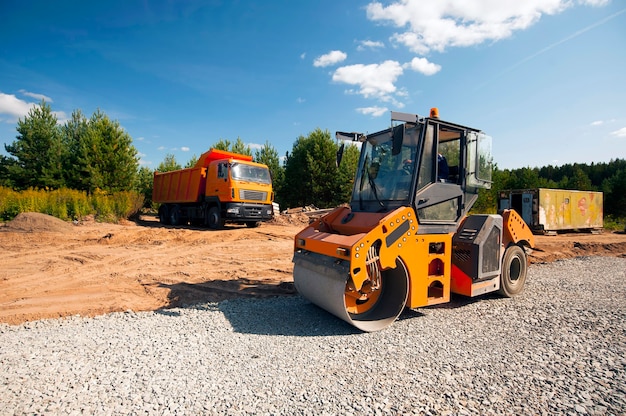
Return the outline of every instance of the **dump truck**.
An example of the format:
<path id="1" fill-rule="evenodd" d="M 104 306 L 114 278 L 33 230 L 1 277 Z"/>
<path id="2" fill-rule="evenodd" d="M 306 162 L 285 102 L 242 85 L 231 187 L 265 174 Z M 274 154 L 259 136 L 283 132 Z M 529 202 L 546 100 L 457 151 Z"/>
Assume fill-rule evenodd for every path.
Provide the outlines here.
<path id="1" fill-rule="evenodd" d="M 603 228 L 603 192 L 557 189 L 535 188 L 533 189 L 519 189 L 499 191 L 498 204 L 499 210 L 513 209 L 517 211 L 535 234 L 552 235 L 565 231 L 582 231 L 601 232 Z"/>
<path id="2" fill-rule="evenodd" d="M 522 292 L 527 277 L 528 253 L 534 246 L 534 236 L 525 222 L 514 210 L 506 210 L 500 215 L 467 215 L 481 189 L 490 189 L 492 168 L 491 137 L 480 130 L 441 120 L 437 109 L 433 108 L 428 116 L 391 112 L 391 127 L 372 134 L 336 132 L 337 139 L 343 142 L 337 154 L 339 164 L 345 146 L 351 143 L 361 148 L 349 206 L 341 206 L 312 222 L 294 237 L 293 276 L 296 289 L 307 300 L 363 331 L 377 331 L 391 325 L 405 308 L 418 308 L 450 302 L 450 293 L 473 297 L 496 291 L 505 297 L 515 296 Z"/>
<path id="3" fill-rule="evenodd" d="M 153 201 L 160 204 L 158 213 L 161 224 L 181 225 L 188 223 L 208 226 L 213 229 L 222 228 L 226 222 L 246 225 L 250 227 L 258 227 L 262 221 L 273 219 L 273 193 L 270 172 L 266 165 L 253 162 L 250 156 L 215 149 L 211 149 L 201 155 L 194 167 L 167 172 L 155 172 L 153 180 Z"/>

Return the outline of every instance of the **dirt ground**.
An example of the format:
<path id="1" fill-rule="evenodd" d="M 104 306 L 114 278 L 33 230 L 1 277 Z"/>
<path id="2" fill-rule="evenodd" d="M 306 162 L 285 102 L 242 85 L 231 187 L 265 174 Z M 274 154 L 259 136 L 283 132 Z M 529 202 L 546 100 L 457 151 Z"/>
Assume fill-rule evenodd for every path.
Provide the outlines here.
<path id="1" fill-rule="evenodd" d="M 0 322 L 14 324 L 39 319 L 76 315 L 94 316 L 116 311 L 144 311 L 209 301 L 217 301 L 237 297 L 258 297 L 294 294 L 292 275 L 293 236 L 307 224 L 309 218 L 302 214 L 283 216 L 254 229 L 238 226 L 227 226 L 225 230 L 215 231 L 202 228 L 161 226 L 153 216 L 143 216 L 138 221 L 119 224 L 105 224 L 87 220 L 76 224 L 68 223 L 42 214 L 21 214 L 13 220 L 0 226 Z M 536 247 L 531 256 L 531 263 L 548 262 L 564 258 L 591 255 L 626 257 L 626 234 L 605 232 L 601 234 L 570 233 L 556 236 L 536 236 Z"/>

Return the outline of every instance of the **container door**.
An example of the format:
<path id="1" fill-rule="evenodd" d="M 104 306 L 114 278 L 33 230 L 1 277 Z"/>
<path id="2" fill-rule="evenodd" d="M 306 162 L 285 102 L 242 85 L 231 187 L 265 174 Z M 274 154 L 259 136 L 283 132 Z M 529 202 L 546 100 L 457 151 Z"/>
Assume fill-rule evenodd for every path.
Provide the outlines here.
<path id="1" fill-rule="evenodd" d="M 522 210 L 521 215 L 526 224 L 531 225 L 533 224 L 533 215 L 532 217 L 533 208 L 532 210 L 533 193 L 527 192 L 522 193 Z"/>

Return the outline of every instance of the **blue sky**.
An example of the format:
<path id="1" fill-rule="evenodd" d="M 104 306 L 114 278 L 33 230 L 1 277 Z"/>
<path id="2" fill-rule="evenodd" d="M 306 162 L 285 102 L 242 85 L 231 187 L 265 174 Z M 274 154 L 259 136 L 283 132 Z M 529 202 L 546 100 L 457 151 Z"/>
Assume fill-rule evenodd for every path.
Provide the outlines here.
<path id="1" fill-rule="evenodd" d="M 499 168 L 512 168 L 597 162 L 626 157 L 626 2 L 613 0 L 512 0 L 384 1 L 330 0 L 304 1 L 272 0 L 142 1 L 114 0 L 101 2 L 4 0 L 0 2 L 0 144 L 15 141 L 17 120 L 24 117 L 32 106 L 45 99 L 62 123 L 78 108 L 89 117 L 98 108 L 120 123 L 133 139 L 143 165 L 155 168 L 169 152 L 182 164 L 220 140 L 240 138 L 254 149 L 268 141 L 284 156 L 298 138 L 316 130 L 374 132 L 390 126 L 390 110 L 426 115 L 436 105 L 442 119 L 482 129 L 494 137 L 494 158 Z"/>

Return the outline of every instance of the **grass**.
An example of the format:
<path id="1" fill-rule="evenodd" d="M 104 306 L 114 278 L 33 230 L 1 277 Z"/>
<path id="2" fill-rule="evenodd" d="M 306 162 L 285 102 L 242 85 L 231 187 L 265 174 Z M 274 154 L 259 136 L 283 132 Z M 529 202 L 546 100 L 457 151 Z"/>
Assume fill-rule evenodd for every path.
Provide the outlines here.
<path id="1" fill-rule="evenodd" d="M 9 221 L 20 213 L 27 212 L 36 212 L 50 215 L 66 221 L 80 220 L 89 215 L 93 215 L 97 221 L 106 222 L 117 222 L 122 219 L 127 219 L 138 213 L 144 203 L 144 197 L 138 192 L 123 192 L 109 193 L 98 191 L 88 195 L 86 192 L 68 189 L 49 190 L 37 189 L 30 189 L 22 191 L 16 191 L 0 186 L 0 220 Z"/>

